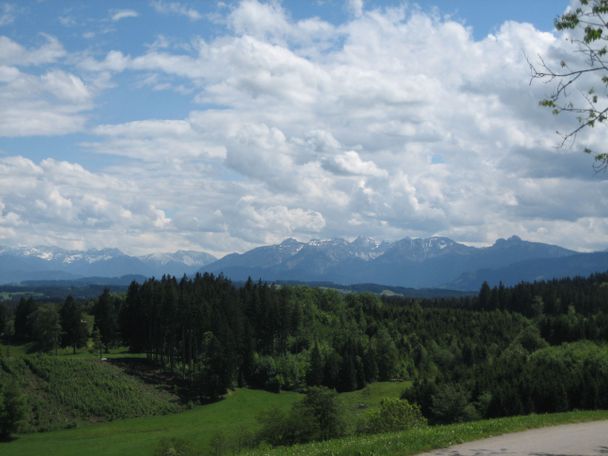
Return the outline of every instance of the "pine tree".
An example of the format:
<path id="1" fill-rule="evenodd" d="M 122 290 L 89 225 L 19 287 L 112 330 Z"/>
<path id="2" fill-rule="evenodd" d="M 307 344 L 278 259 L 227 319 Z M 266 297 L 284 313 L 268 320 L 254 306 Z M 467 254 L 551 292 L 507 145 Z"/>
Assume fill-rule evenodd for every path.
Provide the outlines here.
<path id="1" fill-rule="evenodd" d="M 118 313 L 116 304 L 108 289 L 105 289 L 93 309 L 93 313 L 95 318 L 95 326 L 99 331 L 100 338 L 105 348 L 106 352 L 108 352 L 110 346 L 116 342 L 118 337 Z"/>
<path id="2" fill-rule="evenodd" d="M 73 349 L 73 353 L 76 353 L 76 349 L 82 347 L 86 344 L 88 333 L 86 323 L 83 319 L 80 307 L 70 294 L 66 299 L 60 310 L 61 326 L 63 331 L 62 336 L 62 346 L 66 347 L 70 345 Z"/>

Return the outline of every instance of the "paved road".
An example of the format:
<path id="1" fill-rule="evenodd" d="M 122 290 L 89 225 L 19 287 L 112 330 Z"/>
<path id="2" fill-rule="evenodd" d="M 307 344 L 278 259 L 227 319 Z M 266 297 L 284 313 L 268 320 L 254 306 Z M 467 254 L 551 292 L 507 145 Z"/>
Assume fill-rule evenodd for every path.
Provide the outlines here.
<path id="1" fill-rule="evenodd" d="M 445 449 L 435 450 L 420 456 L 560 456 L 573 455 L 596 456 L 603 455 L 608 456 L 608 421 L 594 422 L 566 425 L 537 429 L 513 434 L 509 434 L 454 446 Z"/>

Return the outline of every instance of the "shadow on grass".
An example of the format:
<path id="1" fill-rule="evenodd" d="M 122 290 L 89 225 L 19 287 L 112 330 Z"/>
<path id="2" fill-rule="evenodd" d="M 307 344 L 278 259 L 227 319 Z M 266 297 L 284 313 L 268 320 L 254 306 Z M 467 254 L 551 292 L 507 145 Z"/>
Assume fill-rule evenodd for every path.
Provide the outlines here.
<path id="1" fill-rule="evenodd" d="M 145 358 L 131 357 L 123 357 L 119 358 L 108 358 L 107 362 L 120 368 L 127 374 L 137 378 L 149 385 L 175 396 L 177 401 L 183 405 L 196 401 L 196 395 L 190 382 L 177 373 L 166 370 L 151 360 Z"/>

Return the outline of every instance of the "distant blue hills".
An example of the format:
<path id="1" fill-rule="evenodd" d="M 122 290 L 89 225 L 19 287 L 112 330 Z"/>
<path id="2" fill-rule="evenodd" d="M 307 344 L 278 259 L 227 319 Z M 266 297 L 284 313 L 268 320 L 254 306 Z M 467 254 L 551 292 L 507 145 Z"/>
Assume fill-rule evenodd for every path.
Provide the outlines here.
<path id="1" fill-rule="evenodd" d="M 21 248 L 0 248 L 0 284 L 38 282 L 122 283 L 129 277 L 159 277 L 165 274 L 179 276 L 207 272 L 224 275 L 236 281 L 243 281 L 250 277 L 255 280 L 339 285 L 368 284 L 366 290 L 376 284 L 407 289 L 441 289 L 463 291 L 477 291 L 482 283 L 511 285 L 523 281 L 541 280 L 608 271 L 608 252 L 581 253 L 553 245 L 526 241 L 514 236 L 507 239 L 499 239 L 492 246 L 477 248 L 458 243 L 446 237 L 407 238 L 392 242 L 378 241 L 368 237 L 359 237 L 352 241 L 341 239 L 319 240 L 300 242 L 294 239 L 287 239 L 279 244 L 259 247 L 240 254 L 234 253 L 218 259 L 207 253 L 190 251 L 140 256 L 129 256 L 116 249 L 73 251 L 49 247 Z"/>
<path id="2" fill-rule="evenodd" d="M 434 237 L 423 239 L 406 238 L 395 242 L 377 241 L 373 239 L 361 237 L 351 242 L 339 239 L 303 243 L 290 238 L 277 245 L 260 247 L 241 254 L 232 254 L 202 267 L 201 271 L 221 273 L 235 280 L 244 280 L 248 277 L 272 281 L 332 282 L 338 284 L 371 283 L 410 288 L 440 288 L 465 291 L 478 290 L 484 280 L 493 285 L 502 281 L 506 286 L 520 282 L 589 274 L 608 270 L 608 252 L 581 253 L 553 245 L 526 241 L 514 236 L 508 239 L 499 239 L 492 246 L 479 248 L 464 245 L 444 237 Z"/>

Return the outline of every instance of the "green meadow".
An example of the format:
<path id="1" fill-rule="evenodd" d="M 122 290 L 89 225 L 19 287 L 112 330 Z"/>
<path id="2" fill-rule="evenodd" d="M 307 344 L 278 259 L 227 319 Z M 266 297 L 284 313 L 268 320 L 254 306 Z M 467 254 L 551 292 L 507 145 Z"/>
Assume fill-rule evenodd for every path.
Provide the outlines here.
<path id="1" fill-rule="evenodd" d="M 302 396 L 294 392 L 271 393 L 257 390 L 237 389 L 231 393 L 222 401 L 171 415 L 136 418 L 83 426 L 75 429 L 19 435 L 14 441 L 0 444 L 0 453 L 4 456 L 38 456 L 44 454 L 56 456 L 152 455 L 159 441 L 164 438 L 186 439 L 206 455 L 212 438 L 220 434 L 229 440 L 253 431 L 257 428 L 256 417 L 258 413 L 269 408 L 287 409 Z M 244 453 L 250 456 L 405 456 L 432 449 L 510 432 L 559 424 L 608 419 L 608 411 L 579 411 L 555 414 L 519 416 L 440 426 L 433 426 L 396 433 L 354 436 L 322 442 L 271 449 L 258 449 Z M 339 395 L 348 411 L 374 409 L 383 393 L 399 391 L 403 385 L 398 383 L 371 384 L 370 390 Z"/>
<path id="2" fill-rule="evenodd" d="M 262 411 L 275 408 L 286 410 L 303 395 L 293 392 L 271 393 L 259 390 L 239 389 L 231 392 L 224 400 L 211 404 L 200 406 L 178 413 L 166 415 L 117 420 L 103 423 L 83 425 L 74 429 L 39 433 L 21 434 L 12 442 L 0 444 L 0 454 L 20 456 L 47 454 L 56 456 L 83 455 L 91 456 L 100 455 L 151 455 L 158 442 L 164 438 L 179 438 L 189 440 L 198 448 L 203 450 L 207 449 L 212 438 L 220 433 L 227 439 L 257 430 L 257 416 Z M 399 397 L 408 382 L 378 382 L 370 385 L 363 390 L 341 394 L 340 398 L 343 404 L 351 426 L 355 426 L 357 421 L 366 413 L 378 406 L 382 397 Z"/>
<path id="3" fill-rule="evenodd" d="M 260 411 L 270 408 L 287 409 L 300 398 L 300 394 L 287 392 L 277 394 L 256 390 L 240 389 L 231 393 L 223 400 L 212 404 L 201 406 L 179 413 L 168 415 L 120 420 L 110 422 L 84 426 L 80 428 L 42 433 L 20 435 L 12 442 L 0 444 L 0 453 L 4 456 L 38 456 L 45 454 L 56 456 L 151 455 L 155 447 L 162 438 L 182 438 L 192 442 L 196 447 L 206 448 L 214 434 L 221 432 L 228 435 L 255 428 L 257 415 Z"/>

